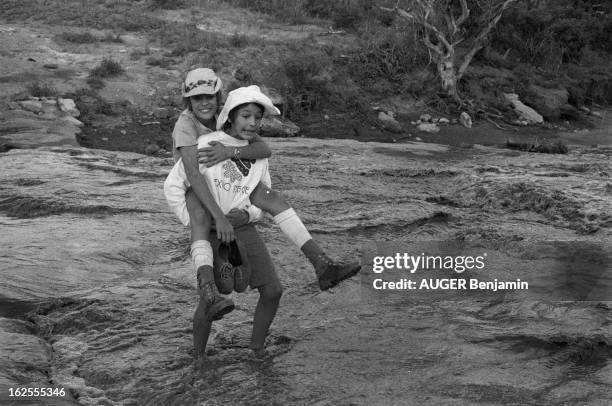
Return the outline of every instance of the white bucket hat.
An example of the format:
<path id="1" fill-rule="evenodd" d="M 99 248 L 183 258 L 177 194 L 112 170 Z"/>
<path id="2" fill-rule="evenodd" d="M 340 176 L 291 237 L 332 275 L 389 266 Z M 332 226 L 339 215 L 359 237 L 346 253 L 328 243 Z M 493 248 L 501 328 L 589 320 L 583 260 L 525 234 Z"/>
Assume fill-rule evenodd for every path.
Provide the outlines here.
<path id="1" fill-rule="evenodd" d="M 218 117 L 217 122 L 217 130 L 222 129 L 227 120 L 232 109 L 242 104 L 249 103 L 255 103 L 261 105 L 264 109 L 264 115 L 280 115 L 279 109 L 275 107 L 269 97 L 262 93 L 259 87 L 255 85 L 251 85 L 251 86 L 238 88 L 230 92 L 229 93 L 223 108 Z"/>
<path id="2" fill-rule="evenodd" d="M 214 95 L 221 89 L 222 85 L 220 78 L 218 78 L 214 71 L 208 68 L 198 68 L 188 72 L 185 80 L 182 85 L 182 95 L 184 98 L 202 94 Z"/>

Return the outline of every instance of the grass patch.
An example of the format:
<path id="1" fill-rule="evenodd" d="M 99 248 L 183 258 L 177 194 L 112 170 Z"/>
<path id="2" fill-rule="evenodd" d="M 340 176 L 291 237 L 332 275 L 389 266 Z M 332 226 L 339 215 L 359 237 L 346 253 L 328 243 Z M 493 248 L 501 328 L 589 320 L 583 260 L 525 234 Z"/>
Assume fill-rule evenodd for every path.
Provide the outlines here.
<path id="1" fill-rule="evenodd" d="M 178 9 L 182 8 L 186 6 L 185 1 L 181 0 L 150 0 L 150 7 L 155 10 L 158 9 L 168 9 L 166 10 Z"/>
<path id="2" fill-rule="evenodd" d="M 175 64 L 176 63 L 174 59 L 167 57 L 151 57 L 147 58 L 146 63 L 149 66 L 157 66 L 163 68 L 167 68 Z"/>
<path id="3" fill-rule="evenodd" d="M 80 120 L 86 123 L 90 121 L 92 116 L 98 114 L 110 116 L 118 114 L 117 109 L 113 107 L 114 106 L 101 98 L 94 90 L 88 89 L 80 89 L 73 93 L 68 94 L 65 96 L 74 100 L 81 114 Z"/>
<path id="4" fill-rule="evenodd" d="M 124 41 L 121 37 L 121 34 L 118 33 L 114 34 L 116 33 L 107 32 L 103 38 L 102 36 L 101 42 L 118 43 L 124 43 Z"/>
<path id="5" fill-rule="evenodd" d="M 89 32 L 64 32 L 60 34 L 59 33 L 58 38 L 64 41 L 74 43 L 81 44 L 90 43 L 94 43 L 98 41 L 97 37 Z"/>
<path id="6" fill-rule="evenodd" d="M 172 49 L 164 56 L 171 57 L 182 57 L 196 51 L 203 52 L 212 52 L 217 50 L 230 48 L 229 37 L 221 34 L 206 32 L 198 29 L 195 23 L 189 23 L 178 25 L 175 23 L 166 23 L 157 31 L 156 35 L 159 39 L 163 47 Z"/>
<path id="7" fill-rule="evenodd" d="M 58 94 L 55 88 L 47 84 L 42 84 L 38 82 L 34 82 L 27 86 L 27 90 L 29 94 L 33 97 L 52 97 Z"/>
<path id="8" fill-rule="evenodd" d="M 90 72 L 89 78 L 105 78 L 119 75 L 125 71 L 121 65 L 116 61 L 111 58 L 104 58 L 101 63 L 93 68 Z"/>
<path id="9" fill-rule="evenodd" d="M 241 48 L 245 47 L 249 45 L 249 41 L 248 36 L 242 33 L 235 32 L 229 39 L 229 45 L 232 47 L 237 48 Z"/>
<path id="10" fill-rule="evenodd" d="M 161 26 L 160 20 L 150 13 L 150 4 L 145 1 L 119 0 L 108 0 L 99 2 L 88 0 L 3 0 L 0 4 L 0 14 L 6 22 L 38 21 L 50 25 L 67 25 L 81 27 L 127 31 L 144 31 L 155 30 Z"/>

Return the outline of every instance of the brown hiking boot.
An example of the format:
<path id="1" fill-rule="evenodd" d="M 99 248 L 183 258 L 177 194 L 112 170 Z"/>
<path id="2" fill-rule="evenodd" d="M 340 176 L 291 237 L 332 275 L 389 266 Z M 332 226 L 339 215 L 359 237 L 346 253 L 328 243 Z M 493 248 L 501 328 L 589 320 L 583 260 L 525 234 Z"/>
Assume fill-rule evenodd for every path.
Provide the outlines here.
<path id="1" fill-rule="evenodd" d="M 235 306 L 232 300 L 219 295 L 217 289 L 213 280 L 204 281 L 203 274 L 213 271 L 209 266 L 203 266 L 198 269 L 198 293 L 200 297 L 206 304 L 206 308 L 205 312 L 208 319 L 214 321 L 219 320 L 226 314 L 234 310 Z"/>
<path id="2" fill-rule="evenodd" d="M 341 282 L 357 274 L 362 266 L 355 262 L 351 263 L 337 263 L 322 253 L 313 263 L 318 279 L 320 289 L 324 291 L 336 286 Z"/>

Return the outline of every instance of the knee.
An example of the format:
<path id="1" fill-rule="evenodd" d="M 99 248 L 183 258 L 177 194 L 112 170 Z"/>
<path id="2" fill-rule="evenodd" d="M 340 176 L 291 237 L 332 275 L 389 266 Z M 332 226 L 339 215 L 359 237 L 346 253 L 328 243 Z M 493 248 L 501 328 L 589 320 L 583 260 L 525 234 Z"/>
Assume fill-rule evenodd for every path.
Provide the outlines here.
<path id="1" fill-rule="evenodd" d="M 195 206 L 197 207 L 192 207 L 189 211 L 190 218 L 193 223 L 198 224 L 210 224 L 211 222 L 210 216 L 206 209 L 204 207 L 200 206 Z"/>
<path id="2" fill-rule="evenodd" d="M 261 289 L 260 294 L 262 299 L 267 302 L 279 302 L 283 294 L 283 290 L 282 286 L 279 282 L 275 282 L 270 284 L 266 285 Z"/>
<path id="3" fill-rule="evenodd" d="M 258 207 L 268 212 L 273 211 L 277 211 L 287 209 L 289 206 L 282 195 L 278 192 L 274 190 L 267 188 L 259 190 L 251 196 L 251 202 Z"/>

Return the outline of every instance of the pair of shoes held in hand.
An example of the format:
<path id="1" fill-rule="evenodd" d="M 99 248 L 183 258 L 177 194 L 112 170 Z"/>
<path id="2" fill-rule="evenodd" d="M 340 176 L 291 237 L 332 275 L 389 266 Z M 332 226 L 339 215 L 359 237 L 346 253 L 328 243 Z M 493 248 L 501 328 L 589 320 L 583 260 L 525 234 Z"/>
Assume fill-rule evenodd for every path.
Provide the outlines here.
<path id="1" fill-rule="evenodd" d="M 234 291 L 241 293 L 245 291 L 249 285 L 251 272 L 244 246 L 240 241 L 234 240 L 228 244 L 224 243 L 219 243 L 214 253 L 214 273 L 215 281 L 220 293 L 224 294 L 228 294 Z"/>

